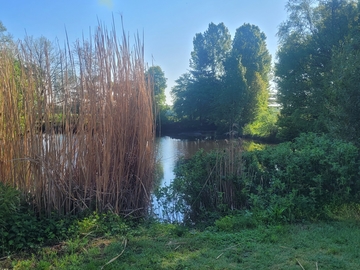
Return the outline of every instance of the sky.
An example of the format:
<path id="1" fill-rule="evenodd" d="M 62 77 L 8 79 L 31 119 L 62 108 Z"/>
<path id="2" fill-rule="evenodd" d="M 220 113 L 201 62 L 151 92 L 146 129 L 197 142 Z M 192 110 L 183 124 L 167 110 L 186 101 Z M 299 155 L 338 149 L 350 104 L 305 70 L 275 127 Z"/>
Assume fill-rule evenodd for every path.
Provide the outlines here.
<path id="1" fill-rule="evenodd" d="M 287 0 L 0 0 L 0 19 L 14 39 L 23 39 L 26 35 L 36 37 L 45 37 L 51 41 L 59 40 L 60 44 L 66 40 L 66 31 L 71 44 L 84 36 L 89 37 L 90 29 L 94 30 L 99 21 L 111 30 L 113 15 L 118 29 L 121 30 L 121 16 L 123 17 L 124 29 L 132 42 L 137 33 L 144 35 L 145 61 L 149 66 L 153 65 L 160 66 L 164 72 L 167 79 L 167 102 L 171 103 L 170 91 L 178 78 L 189 70 L 190 55 L 193 48 L 193 39 L 196 33 L 204 33 L 211 22 L 217 24 L 223 22 L 233 37 L 237 28 L 246 23 L 257 25 L 266 35 L 268 49 L 274 61 L 278 43 L 276 34 L 280 23 L 286 20 L 287 16 L 285 8 Z"/>

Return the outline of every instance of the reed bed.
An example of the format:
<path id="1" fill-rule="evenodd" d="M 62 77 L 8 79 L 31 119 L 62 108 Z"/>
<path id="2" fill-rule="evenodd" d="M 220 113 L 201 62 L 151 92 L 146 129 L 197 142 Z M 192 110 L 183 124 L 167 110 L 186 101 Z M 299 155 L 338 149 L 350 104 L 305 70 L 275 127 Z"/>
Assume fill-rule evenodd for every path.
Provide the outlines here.
<path id="1" fill-rule="evenodd" d="M 202 161 L 205 174 L 198 178 L 201 188 L 196 195 L 195 199 L 191 204 L 191 208 L 195 209 L 194 213 L 199 213 L 201 209 L 207 209 L 211 211 L 243 209 L 247 207 L 247 201 L 244 195 L 247 181 L 252 178 L 245 169 L 243 155 L 243 147 L 241 139 L 233 139 L 226 142 L 228 145 L 223 149 L 216 150 L 209 154 L 205 153 L 199 156 Z"/>
<path id="2" fill-rule="evenodd" d="M 146 214 L 149 203 L 153 179 L 154 159 L 154 141 L 153 92 L 145 80 L 144 51 L 143 43 L 138 35 L 135 39 L 135 43 L 132 47 L 124 31 L 118 39 L 114 23 L 110 31 L 100 24 L 89 39 L 78 40 L 73 46 L 68 42 L 61 48 L 50 43 L 45 39 L 34 40 L 29 38 L 19 42 L 15 52 L 11 53 L 3 47 L 0 52 L 0 181 L 22 191 L 28 201 L 34 204 L 38 213 L 49 213 L 56 212 L 62 214 L 77 213 L 86 209 L 102 211 L 109 210 L 122 215 L 142 216 Z"/>
<path id="3" fill-rule="evenodd" d="M 213 169 L 214 171 L 214 176 L 213 183 L 209 184 L 216 187 L 216 193 L 222 196 L 214 196 L 214 204 L 218 206 L 222 204 L 227 206 L 230 209 L 240 209 L 244 208 L 246 202 L 243 200 L 241 192 L 244 187 L 244 162 L 242 158 L 243 148 L 241 138 L 237 139 L 233 139 L 228 142 L 228 147 L 226 147 L 223 153 L 217 153 L 216 163 Z"/>

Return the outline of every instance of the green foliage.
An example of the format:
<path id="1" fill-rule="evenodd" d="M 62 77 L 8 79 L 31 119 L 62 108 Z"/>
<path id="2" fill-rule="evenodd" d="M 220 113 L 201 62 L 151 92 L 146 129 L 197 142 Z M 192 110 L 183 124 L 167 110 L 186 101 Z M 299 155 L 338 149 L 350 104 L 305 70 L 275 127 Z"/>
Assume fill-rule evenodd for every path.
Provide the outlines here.
<path id="1" fill-rule="evenodd" d="M 20 203 L 20 192 L 14 188 L 13 188 L 8 185 L 3 184 L 5 183 L 0 182 L 0 215 L 3 219 L 0 219 L 0 226 L 4 228 L 4 218 L 8 218 L 13 213 L 17 211 L 19 207 Z"/>
<path id="2" fill-rule="evenodd" d="M 252 189 L 250 196 L 250 204 L 253 211 L 258 211 L 266 221 L 282 221 L 289 222 L 300 219 L 315 219 L 324 215 L 326 206 L 334 204 L 338 205 L 352 201 L 357 199 L 360 186 L 357 180 L 359 173 L 359 163 L 358 150 L 354 145 L 340 140 L 332 139 L 328 136 L 319 136 L 313 133 L 303 134 L 292 143 L 284 143 L 277 146 L 253 153 L 246 157 L 256 176 L 253 180 Z"/>
<path id="3" fill-rule="evenodd" d="M 146 71 L 145 76 L 147 82 L 150 83 L 150 87 L 154 89 L 155 103 L 157 107 L 156 109 L 160 111 L 163 110 L 166 104 L 166 99 L 165 90 L 167 86 L 166 81 L 165 75 L 160 66 L 152 66 Z"/>
<path id="4" fill-rule="evenodd" d="M 169 187 L 163 187 L 157 195 L 163 208 L 168 211 L 171 206 L 171 210 L 180 211 L 186 222 L 197 222 L 197 225 L 205 226 L 234 209 L 242 209 L 246 204 L 246 197 L 245 193 L 246 185 L 240 176 L 242 174 L 241 167 L 241 154 L 238 155 L 239 146 L 237 140 L 227 149 L 223 151 L 215 151 L 208 153 L 202 150 L 198 151 L 190 160 L 184 160 L 179 163 L 175 170 L 176 178 Z"/>
<path id="5" fill-rule="evenodd" d="M 359 83 L 360 61 L 360 55 L 359 40 L 360 34 L 358 28 L 352 30 L 352 32 L 339 48 L 336 49 L 332 58 L 333 71 L 329 79 L 334 82 L 329 87 L 329 94 L 327 106 L 332 108 L 329 116 L 327 120 L 329 131 L 335 136 L 355 143 L 360 147 L 360 138 L 359 134 L 360 130 L 360 92 L 358 87 Z"/>
<path id="6" fill-rule="evenodd" d="M 175 171 L 176 175 L 172 185 L 159 195 L 172 200 L 172 205 L 183 205 L 182 212 L 189 220 L 202 226 L 236 210 L 247 210 L 252 219 L 265 223 L 293 222 L 301 220 L 315 220 L 327 217 L 329 207 L 351 203 L 359 199 L 360 184 L 358 180 L 359 174 L 359 157 L 358 150 L 353 144 L 324 135 L 310 133 L 303 134 L 294 141 L 280 144 L 276 146 L 270 146 L 263 150 L 258 150 L 251 152 L 242 152 L 231 147 L 223 152 L 215 152 L 207 153 L 200 151 L 189 160 L 181 162 Z M 224 219 L 218 224 L 235 223 L 231 220 Z M 218 225 L 222 228 L 226 225 Z"/>
<path id="7" fill-rule="evenodd" d="M 266 36 L 256 25 L 244 24 L 236 30 L 235 36 L 233 42 L 232 52 L 230 57 L 238 60 L 241 64 L 244 70 L 244 75 L 246 86 L 243 92 L 244 97 L 242 102 L 238 106 L 242 107 L 242 112 L 239 116 L 237 123 L 242 127 L 259 119 L 260 115 L 267 111 L 268 107 L 268 99 L 269 75 L 271 67 L 271 57 L 266 46 Z"/>
<path id="8" fill-rule="evenodd" d="M 231 37 L 227 28 L 223 23 L 216 24 L 210 23 L 207 30 L 203 33 L 197 33 L 194 38 L 193 43 L 193 50 L 191 53 L 190 68 L 190 72 L 184 74 L 176 81 L 177 85 L 172 90 L 172 94 L 174 98 L 174 110 L 177 114 L 179 118 L 186 121 L 195 122 L 199 125 L 206 125 L 214 122 L 214 105 L 219 93 L 221 92 L 221 79 L 224 73 L 224 61 L 231 48 Z"/>
<path id="9" fill-rule="evenodd" d="M 159 209 L 161 210 L 160 219 L 165 222 L 181 222 L 183 218 L 183 215 L 187 212 L 189 208 L 183 197 L 178 191 L 179 185 L 176 189 L 172 183 L 170 186 L 159 187 L 154 190 L 154 194 L 157 200 Z"/>
<path id="10" fill-rule="evenodd" d="M 110 212 L 100 214 L 95 212 L 83 218 L 78 220 L 73 224 L 72 229 L 74 232 L 74 234 L 86 235 L 90 235 L 93 237 L 116 235 L 125 235 L 129 232 L 130 228 L 120 216 Z"/>
<path id="11" fill-rule="evenodd" d="M 239 231 L 243 229 L 249 228 L 253 228 L 257 227 L 258 223 L 256 219 L 254 218 L 252 213 L 248 211 L 243 211 L 242 213 L 227 215 L 215 221 L 215 225 L 218 230 L 228 232 L 234 232 Z"/>
<path id="12" fill-rule="evenodd" d="M 228 131 L 232 130 L 234 124 L 242 127 L 249 119 L 247 112 L 245 109 L 248 101 L 248 85 L 245 77 L 246 73 L 246 68 L 242 64 L 241 59 L 241 55 L 230 55 L 226 60 L 224 64 L 225 68 L 225 74 L 223 80 L 222 90 L 218 93 L 218 97 L 215 102 L 214 110 L 215 116 L 214 115 L 216 125 Z"/>
<path id="13" fill-rule="evenodd" d="M 119 236 L 128 235 L 131 227 L 120 216 L 112 213 L 107 213 L 99 214 L 95 212 L 78 219 L 74 221 L 74 216 L 70 217 L 63 217 L 53 216 L 49 218 L 44 216 L 36 217 L 35 213 L 32 209 L 32 206 L 27 203 L 22 202 L 19 191 L 13 188 L 0 183 L 0 214 L 2 218 L 0 220 L 0 248 L 1 256 L 20 250 L 36 249 L 41 246 L 55 244 L 66 238 L 71 238 L 75 237 L 72 243 L 74 250 L 85 243 L 82 239 L 86 237 L 112 236 L 116 235 Z"/>
<path id="14" fill-rule="evenodd" d="M 356 74 L 356 57 L 357 45 L 359 9 L 356 1 L 334 0 L 322 1 L 292 0 L 287 3 L 289 19 L 280 26 L 278 34 L 280 38 L 280 48 L 277 54 L 278 60 L 274 69 L 278 87 L 278 100 L 281 105 L 281 113 L 278 121 L 280 138 L 290 140 L 305 132 L 329 133 L 338 134 L 340 130 L 345 134 L 349 131 L 351 141 L 356 141 L 354 134 L 359 131 L 355 119 L 357 114 L 356 95 L 351 87 L 356 84 L 357 77 L 350 74 Z M 352 45 L 344 47 L 344 44 L 354 41 Z M 353 49 L 347 50 L 354 45 Z M 346 134 L 342 138 L 347 138 Z"/>
<path id="15" fill-rule="evenodd" d="M 194 47 L 191 53 L 190 67 L 192 68 L 192 73 L 195 78 L 203 77 L 214 78 L 219 78 L 223 74 L 224 70 L 223 63 L 227 55 L 231 48 L 231 37 L 229 31 L 226 26 L 222 23 L 217 24 L 210 23 L 207 30 L 203 33 L 197 33 L 194 38 L 193 43 Z"/>
<path id="16" fill-rule="evenodd" d="M 0 250 L 2 255 L 4 255 L 14 251 L 29 249 L 34 249 L 44 244 L 48 244 L 56 242 L 68 235 L 67 225 L 68 227 L 72 219 L 65 219 L 61 220 L 55 217 L 50 218 L 44 217 L 36 217 L 35 213 L 32 208 L 33 206 L 25 202 L 20 196 L 20 192 L 12 187 L 6 186 L 0 183 L 0 213 L 1 217 L 0 224 Z"/>
<path id="17" fill-rule="evenodd" d="M 236 176 L 232 174 L 226 175 L 219 170 L 222 162 L 227 158 L 226 153 L 216 152 L 207 153 L 203 151 L 198 151 L 191 160 L 182 162 L 179 167 L 175 170 L 176 178 L 173 183 L 172 187 L 176 193 L 180 195 L 181 201 L 185 202 L 186 207 L 185 217 L 192 221 L 204 221 L 205 224 L 216 219 L 230 210 L 232 204 L 238 205 L 243 204 L 241 192 L 241 183 L 237 181 Z M 234 191 L 240 190 L 240 193 L 232 197 L 227 194 L 226 189 L 234 186 Z"/>
<path id="18" fill-rule="evenodd" d="M 223 23 L 216 25 L 211 23 L 205 32 L 196 34 L 193 42 L 194 48 L 192 52 L 190 64 L 191 70 L 179 78 L 172 90 L 174 98 L 174 110 L 181 121 L 188 123 L 195 123 L 199 125 L 215 125 L 220 131 L 232 132 L 236 125 L 241 132 L 243 126 L 254 121 L 267 110 L 268 98 L 269 75 L 271 64 L 271 57 L 266 47 L 266 37 L 256 25 L 245 24 L 237 29 L 234 39 L 232 41 L 228 30 Z"/>
<path id="19" fill-rule="evenodd" d="M 359 266 L 360 230 L 358 225 L 354 222 L 329 222 L 305 223 L 289 225 L 261 226 L 250 228 L 237 228 L 232 231 L 224 227 L 224 231 L 220 228 L 223 223 L 236 225 L 238 217 L 229 217 L 218 220 L 219 227 L 208 227 L 205 231 L 192 230 L 172 224 L 156 223 L 147 224 L 133 229 L 126 246 L 119 237 L 103 238 L 88 238 L 86 243 L 81 243 L 70 240 L 64 241 L 61 247 L 45 247 L 32 255 L 26 256 L 12 256 L 0 262 L 0 268 L 19 269 L 102 269 L 122 269 L 126 270 L 139 269 L 277 269 L 300 269 L 299 262 L 306 269 L 316 269 L 316 265 L 321 269 L 342 269 L 357 270 Z M 72 252 L 69 247 L 73 248 L 77 252 Z M 111 261 L 107 266 L 102 266 Z"/>
<path id="20" fill-rule="evenodd" d="M 250 135 L 255 137 L 270 138 L 275 138 L 278 130 L 277 124 L 276 123 L 278 119 L 278 114 L 277 110 L 271 108 L 267 108 L 266 110 L 261 111 L 253 122 L 248 124 L 244 127 L 243 134 L 246 135 Z"/>

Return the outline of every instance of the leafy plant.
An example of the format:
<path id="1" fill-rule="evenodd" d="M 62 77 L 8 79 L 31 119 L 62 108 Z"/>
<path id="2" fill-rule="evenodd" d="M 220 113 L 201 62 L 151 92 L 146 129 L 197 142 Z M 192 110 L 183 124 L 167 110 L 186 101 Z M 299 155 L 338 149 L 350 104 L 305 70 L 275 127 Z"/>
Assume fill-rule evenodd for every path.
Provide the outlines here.
<path id="1" fill-rule="evenodd" d="M 257 222 L 253 215 L 254 214 L 249 211 L 242 211 L 242 212 L 230 215 L 227 215 L 215 221 L 215 225 L 218 230 L 228 232 L 235 232 L 243 229 L 250 228 L 254 228 L 257 226 Z"/>
<path id="2" fill-rule="evenodd" d="M 315 218 L 325 214 L 324 210 L 326 206 L 332 204 L 339 205 L 356 200 L 360 185 L 357 180 L 359 173 L 359 158 L 357 148 L 352 144 L 323 135 L 308 133 L 296 138 L 294 142 L 284 143 L 277 146 L 245 155 L 251 167 L 256 173 L 251 189 L 250 204 L 252 208 L 266 212 L 265 219 L 289 221 L 306 218 Z"/>
<path id="3" fill-rule="evenodd" d="M 15 251 L 30 249 L 34 249 L 44 244 L 50 244 L 56 242 L 71 234 L 68 230 L 69 225 L 72 221 L 72 218 L 66 218 L 60 219 L 55 215 L 51 217 L 41 216 L 36 216 L 32 205 L 24 201 L 19 191 L 16 189 L 7 185 L 0 183 L 0 213 L 1 217 L 0 222 L 0 247 L 1 255 L 5 255 Z"/>
<path id="4" fill-rule="evenodd" d="M 184 208 L 184 214 L 187 220 L 200 224 L 208 224 L 237 210 L 247 210 L 253 213 L 253 218 L 259 222 L 270 223 L 285 223 L 303 220 L 303 219 L 312 220 L 326 217 L 330 207 L 356 202 L 359 198 L 360 184 L 358 180 L 359 174 L 359 156 L 357 147 L 351 143 L 332 138 L 326 135 L 318 135 L 311 132 L 300 136 L 293 141 L 250 152 L 243 152 L 232 146 L 222 152 L 216 152 L 207 153 L 200 151 L 189 160 L 181 162 L 176 169 L 176 177 L 173 183 L 167 190 L 163 190 L 163 196 L 172 199 L 177 198 L 175 203 L 184 204 L 189 208 Z M 233 221 L 224 219 L 219 224 Z"/>

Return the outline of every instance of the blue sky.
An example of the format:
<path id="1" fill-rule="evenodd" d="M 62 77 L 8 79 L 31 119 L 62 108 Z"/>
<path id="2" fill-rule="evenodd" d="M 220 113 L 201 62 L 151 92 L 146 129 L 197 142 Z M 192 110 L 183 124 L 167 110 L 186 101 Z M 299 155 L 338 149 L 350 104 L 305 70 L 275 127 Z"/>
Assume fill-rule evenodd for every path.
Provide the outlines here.
<path id="1" fill-rule="evenodd" d="M 232 36 L 237 28 L 247 22 L 256 25 L 266 34 L 268 48 L 274 59 L 278 40 L 276 34 L 279 24 L 285 20 L 287 16 L 285 9 L 287 0 L 0 0 L 0 19 L 15 39 L 22 39 L 26 35 L 37 37 L 43 36 L 52 41 L 57 39 L 62 43 L 65 39 L 65 28 L 66 28 L 70 42 L 81 39 L 83 34 L 88 37 L 90 28 L 94 29 L 98 24 L 98 20 L 104 23 L 110 30 L 113 14 L 117 25 L 121 27 L 120 13 L 123 17 L 125 30 L 132 38 L 138 32 L 144 34 L 145 56 L 146 63 L 160 66 L 168 79 L 167 94 L 179 76 L 188 70 L 193 38 L 195 34 L 206 31 L 210 22 L 218 23 L 223 22 L 229 29 Z"/>

